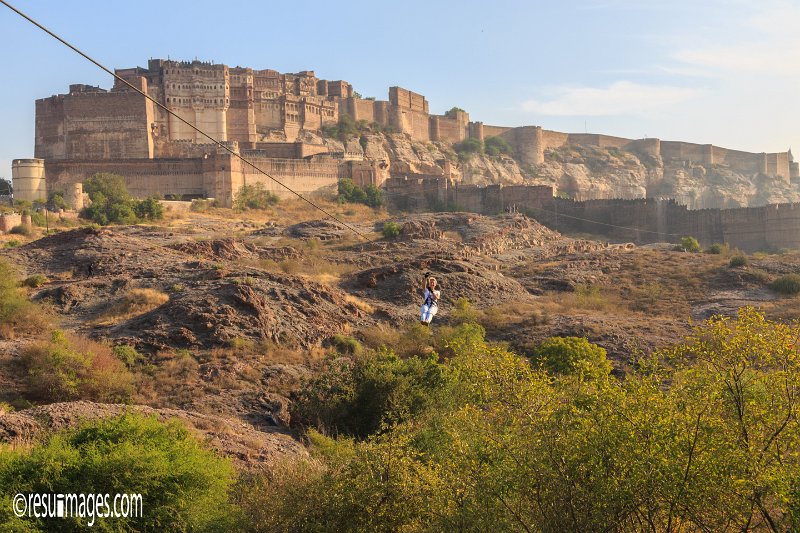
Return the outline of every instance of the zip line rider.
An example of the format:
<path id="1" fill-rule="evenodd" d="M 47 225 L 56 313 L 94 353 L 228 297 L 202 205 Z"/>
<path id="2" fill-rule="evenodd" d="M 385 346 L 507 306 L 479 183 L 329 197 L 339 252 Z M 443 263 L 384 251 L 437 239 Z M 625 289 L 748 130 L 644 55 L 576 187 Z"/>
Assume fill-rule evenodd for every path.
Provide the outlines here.
<path id="1" fill-rule="evenodd" d="M 438 302 L 440 298 L 440 290 L 436 289 L 437 282 L 435 278 L 430 275 L 430 273 L 426 273 L 425 278 L 425 288 L 423 296 L 424 300 L 421 308 L 420 323 L 429 326 L 434 316 L 438 311 Z"/>

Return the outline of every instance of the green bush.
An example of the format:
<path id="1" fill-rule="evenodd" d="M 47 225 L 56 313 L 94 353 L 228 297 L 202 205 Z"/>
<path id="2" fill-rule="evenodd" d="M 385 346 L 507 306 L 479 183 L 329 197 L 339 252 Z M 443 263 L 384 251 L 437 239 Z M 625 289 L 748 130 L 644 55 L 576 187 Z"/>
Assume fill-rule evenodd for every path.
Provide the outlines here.
<path id="1" fill-rule="evenodd" d="M 23 280 L 22 285 L 27 287 L 34 288 L 38 288 L 46 284 L 49 280 L 47 277 L 41 274 L 35 274 L 28 277 Z"/>
<path id="2" fill-rule="evenodd" d="M 338 194 L 337 198 L 339 202 L 359 203 L 367 205 L 374 208 L 381 207 L 384 203 L 383 192 L 377 187 L 371 184 L 365 188 L 355 185 L 352 179 L 345 178 L 338 181 Z"/>
<path id="3" fill-rule="evenodd" d="M 10 240 L 6 242 L 5 241 L 4 248 L 13 248 L 17 247 L 21 245 L 21 241 L 13 239 L 15 240 Z"/>
<path id="4" fill-rule="evenodd" d="M 49 327 L 50 317 L 41 306 L 35 304 L 28 300 L 24 290 L 20 288 L 19 277 L 15 268 L 5 261 L 0 260 L 0 338 L 12 338 L 16 332 L 38 332 Z"/>
<path id="5" fill-rule="evenodd" d="M 382 231 L 384 239 L 396 239 L 400 234 L 402 230 L 402 226 L 394 221 L 389 221 L 384 223 Z"/>
<path id="6" fill-rule="evenodd" d="M 134 204 L 134 211 L 137 217 L 142 220 L 159 220 L 163 218 L 164 210 L 163 206 L 157 197 L 150 197 Z"/>
<path id="7" fill-rule="evenodd" d="M 133 224 L 141 220 L 158 220 L 163 218 L 163 208 L 157 198 L 153 197 L 140 201 L 131 197 L 126 187 L 123 177 L 115 174 L 105 173 L 97 173 L 83 183 L 84 191 L 91 199 L 91 205 L 83 209 L 80 215 L 100 225 L 115 224 Z"/>
<path id="8" fill-rule="evenodd" d="M 133 367 L 145 360 L 145 357 L 136 350 L 133 346 L 127 345 L 120 345 L 113 347 L 112 351 L 115 357 L 124 363 L 129 368 Z"/>
<path id="9" fill-rule="evenodd" d="M 444 366 L 438 363 L 434 356 L 424 358 L 412 356 L 406 359 L 400 359 L 391 352 L 379 350 L 350 358 L 339 357 L 328 361 L 323 371 L 304 385 L 295 395 L 292 410 L 292 422 L 302 427 L 314 427 L 326 433 L 348 435 L 363 438 L 378 431 L 383 423 L 400 421 L 423 411 L 434 399 L 436 391 L 444 386 L 447 380 Z"/>
<path id="10" fill-rule="evenodd" d="M 362 351 L 362 347 L 360 342 L 356 339 L 349 336 L 338 334 L 332 337 L 331 343 L 340 353 L 348 355 L 359 355 Z"/>
<path id="11" fill-rule="evenodd" d="M 246 185 L 240 188 L 234 201 L 234 208 L 241 211 L 248 209 L 265 209 L 278 203 L 280 198 L 270 191 L 266 190 L 265 186 L 261 183 L 257 183 L 253 185 Z"/>
<path id="12" fill-rule="evenodd" d="M 727 245 L 723 245 L 718 243 L 714 243 L 706 249 L 706 253 L 716 255 L 722 254 L 727 248 Z"/>
<path id="13" fill-rule="evenodd" d="M 786 295 L 795 295 L 800 293 L 800 275 L 796 274 L 790 274 L 779 277 L 770 284 L 770 288 L 774 291 Z"/>
<path id="14" fill-rule="evenodd" d="M 748 260 L 746 256 L 742 255 L 734 255 L 729 262 L 729 267 L 733 268 L 738 267 L 746 266 L 748 264 Z"/>
<path id="15" fill-rule="evenodd" d="M 696 238 L 689 236 L 682 238 L 680 246 L 684 251 L 691 252 L 699 252 L 701 249 L 700 245 Z"/>
<path id="16" fill-rule="evenodd" d="M 510 155 L 514 152 L 511 147 L 505 139 L 495 136 L 491 136 L 484 139 L 485 152 L 489 155 L 493 156 L 504 155 Z"/>
<path id="17" fill-rule="evenodd" d="M 90 340 L 86 338 L 56 330 L 48 341 L 40 341 L 27 345 L 21 350 L 20 362 L 25 370 L 29 395 L 34 399 L 51 402 L 76 400 L 81 399 L 105 402 L 128 402 L 135 392 L 134 377 L 108 346 Z"/>
<path id="18" fill-rule="evenodd" d="M 578 375 L 587 377 L 604 378 L 608 376 L 612 369 L 611 365 L 607 358 L 605 349 L 589 342 L 586 338 L 572 337 L 552 337 L 547 339 L 534 348 L 531 355 L 531 359 L 534 364 L 540 366 L 553 375 Z"/>
<path id="19" fill-rule="evenodd" d="M 469 138 L 460 142 L 453 144 L 453 147 L 456 152 L 461 155 L 463 154 L 484 153 L 484 144 L 481 140 L 473 138 Z"/>
<path id="20" fill-rule="evenodd" d="M 54 191 L 49 194 L 47 204 L 48 209 L 56 210 L 61 209 L 69 209 L 70 206 L 67 203 L 64 198 L 64 193 L 60 191 Z"/>
<path id="21" fill-rule="evenodd" d="M 128 413 L 114 418 L 89 422 L 75 429 L 60 432 L 30 449 L 0 449 L 0 486 L 10 489 L 0 495 L 0 521 L 13 531 L 48 531 L 52 528 L 67 531 L 92 529 L 89 524 L 99 531 L 219 531 L 239 529 L 237 510 L 229 502 L 229 491 L 235 482 L 235 472 L 229 461 L 206 449 L 178 421 L 160 422 L 156 419 Z M 15 493 L 142 494 L 142 512 L 140 518 L 74 518 L 17 520 L 12 513 L 10 488 Z"/>

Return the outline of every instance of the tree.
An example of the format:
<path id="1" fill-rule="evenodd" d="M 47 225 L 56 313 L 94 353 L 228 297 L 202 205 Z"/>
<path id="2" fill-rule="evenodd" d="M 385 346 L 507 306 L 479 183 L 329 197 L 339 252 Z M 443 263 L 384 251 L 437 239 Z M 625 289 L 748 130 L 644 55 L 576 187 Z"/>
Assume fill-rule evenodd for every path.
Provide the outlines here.
<path id="1" fill-rule="evenodd" d="M 155 196 L 141 201 L 132 198 L 128 191 L 123 177 L 115 174 L 107 173 L 98 173 L 91 177 L 83 184 L 84 190 L 89 196 L 92 204 L 82 211 L 82 216 L 102 225 L 111 223 L 128 224 L 137 223 L 140 219 L 155 220 L 163 219 L 163 208 Z"/>
<path id="2" fill-rule="evenodd" d="M 586 338 L 572 337 L 550 337 L 537 346 L 530 357 L 533 363 L 540 366 L 553 375 L 559 375 L 572 374 L 595 378 L 606 378 L 611 371 L 611 365 L 607 358 L 605 349 L 589 342 Z"/>

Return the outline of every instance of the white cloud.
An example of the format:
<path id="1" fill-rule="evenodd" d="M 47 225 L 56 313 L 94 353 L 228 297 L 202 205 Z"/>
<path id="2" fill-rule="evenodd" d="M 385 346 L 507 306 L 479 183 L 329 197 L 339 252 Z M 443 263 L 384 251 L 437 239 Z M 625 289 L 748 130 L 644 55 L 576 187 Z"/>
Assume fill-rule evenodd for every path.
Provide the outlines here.
<path id="1" fill-rule="evenodd" d="M 523 103 L 524 110 L 542 115 L 557 116 L 578 116 L 651 115 L 666 111 L 700 95 L 702 91 L 698 89 L 665 85 L 648 85 L 627 81 L 618 81 L 605 88 L 587 87 L 566 87 L 555 91 L 555 96 L 548 100 L 529 100 Z"/>
<path id="2" fill-rule="evenodd" d="M 726 27 L 726 40 L 736 44 L 711 44 L 703 43 L 703 36 L 699 35 L 684 41 L 672 57 L 679 62 L 690 67 L 698 67 L 724 77 L 739 77 L 751 74 L 768 74 L 778 76 L 797 76 L 796 67 L 800 62 L 800 33 L 797 29 L 800 25 L 800 7 L 791 3 L 780 0 L 774 1 L 767 0 L 749 7 L 756 12 L 742 18 L 739 23 Z"/>

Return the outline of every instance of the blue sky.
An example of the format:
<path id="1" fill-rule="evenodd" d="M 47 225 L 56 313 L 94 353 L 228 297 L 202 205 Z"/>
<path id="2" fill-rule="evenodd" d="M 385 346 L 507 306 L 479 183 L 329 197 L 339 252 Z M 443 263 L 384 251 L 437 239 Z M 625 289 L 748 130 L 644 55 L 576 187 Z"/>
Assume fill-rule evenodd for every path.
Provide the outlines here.
<path id="1" fill-rule="evenodd" d="M 467 109 L 472 119 L 498 125 L 540 125 L 547 129 L 690 141 L 758 152 L 800 147 L 798 89 L 800 80 L 800 2 L 772 0 L 678 1 L 581 0 L 557 2 L 486 1 L 318 2 L 167 0 L 160 1 L 10 0 L 16 6 L 112 68 L 146 66 L 148 58 L 196 59 L 289 72 L 314 69 L 320 78 L 349 80 L 361 94 L 386 99 L 388 87 L 397 84 L 426 95 L 432 112 L 439 113 L 455 105 Z M 109 76 L 0 5 L 0 45 L 4 83 L 0 84 L 0 176 L 10 177 L 10 159 L 33 156 L 34 99 L 65 92 L 71 82 L 111 87 Z"/>

